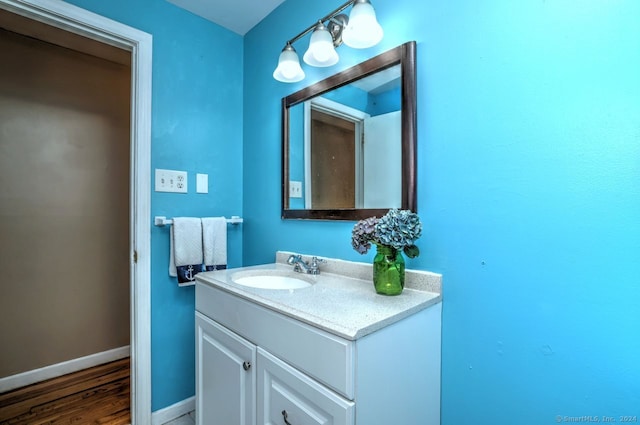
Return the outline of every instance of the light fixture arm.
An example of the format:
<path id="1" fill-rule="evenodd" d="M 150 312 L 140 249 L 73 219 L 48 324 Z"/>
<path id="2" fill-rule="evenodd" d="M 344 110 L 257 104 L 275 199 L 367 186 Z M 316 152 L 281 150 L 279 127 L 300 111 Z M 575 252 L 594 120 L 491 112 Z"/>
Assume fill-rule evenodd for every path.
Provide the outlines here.
<path id="1" fill-rule="evenodd" d="M 333 11 L 323 18 L 315 22 L 307 28 L 291 39 L 286 44 L 292 44 L 312 31 L 317 26 L 318 22 L 324 22 L 332 20 L 338 15 L 356 2 L 358 0 L 350 0 L 345 3 Z M 339 22 L 344 22 L 343 20 Z"/>
<path id="2" fill-rule="evenodd" d="M 342 43 L 342 33 L 344 29 L 347 25 L 349 20 L 347 14 L 338 14 L 338 15 L 330 19 L 327 26 L 328 30 L 332 36 L 334 47 L 339 47 Z"/>

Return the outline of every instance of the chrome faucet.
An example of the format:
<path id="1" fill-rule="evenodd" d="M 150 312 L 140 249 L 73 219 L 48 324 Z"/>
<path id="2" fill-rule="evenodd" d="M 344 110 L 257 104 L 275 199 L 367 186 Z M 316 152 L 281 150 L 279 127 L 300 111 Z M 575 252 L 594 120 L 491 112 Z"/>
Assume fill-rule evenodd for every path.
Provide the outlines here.
<path id="1" fill-rule="evenodd" d="M 293 271 L 301 273 L 303 272 L 309 274 L 316 275 L 320 273 L 320 263 L 327 261 L 314 256 L 311 260 L 311 264 L 303 260 L 301 254 L 293 254 L 288 257 L 287 263 L 294 266 Z"/>

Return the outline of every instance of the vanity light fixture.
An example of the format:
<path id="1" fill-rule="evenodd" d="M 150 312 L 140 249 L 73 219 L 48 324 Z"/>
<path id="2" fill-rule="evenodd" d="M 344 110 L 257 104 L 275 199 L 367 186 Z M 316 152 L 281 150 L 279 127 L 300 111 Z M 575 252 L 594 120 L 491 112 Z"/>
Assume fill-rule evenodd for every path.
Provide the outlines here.
<path id="1" fill-rule="evenodd" d="M 309 46 L 303 57 L 304 62 L 314 67 L 327 67 L 336 64 L 340 58 L 335 49 L 343 43 L 352 48 L 367 48 L 375 45 L 383 38 L 383 31 L 376 19 L 375 12 L 369 0 L 349 0 L 338 8 L 303 31 L 287 42 L 279 57 L 278 65 L 272 76 L 277 80 L 288 83 L 298 82 L 305 78 L 305 74 L 301 67 L 297 53 L 293 47 L 293 43 L 312 31 Z M 353 6 L 349 16 L 343 13 L 349 6 Z"/>

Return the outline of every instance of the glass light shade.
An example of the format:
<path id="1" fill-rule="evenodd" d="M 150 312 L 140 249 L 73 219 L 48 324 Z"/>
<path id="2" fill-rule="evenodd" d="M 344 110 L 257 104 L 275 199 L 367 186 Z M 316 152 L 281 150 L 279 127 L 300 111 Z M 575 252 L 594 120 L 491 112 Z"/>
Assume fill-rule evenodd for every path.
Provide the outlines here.
<path id="1" fill-rule="evenodd" d="M 376 45 L 383 37 L 383 30 L 377 21 L 375 12 L 369 0 L 357 0 L 352 9 L 349 16 L 349 20 L 347 25 L 344 29 L 342 35 L 343 42 L 348 46 L 354 48 L 367 48 Z"/>
<path id="2" fill-rule="evenodd" d="M 317 67 L 326 67 L 331 66 L 337 63 L 339 59 L 338 55 L 333 44 L 333 39 L 327 28 L 322 23 L 318 23 L 311 36 L 309 47 L 305 53 L 303 59 L 309 65 Z"/>
<path id="3" fill-rule="evenodd" d="M 294 48 L 289 44 L 286 45 L 279 57 L 278 65 L 273 74 L 274 79 L 283 82 L 291 83 L 300 81 L 305 78 L 305 74 L 300 65 L 298 56 Z"/>

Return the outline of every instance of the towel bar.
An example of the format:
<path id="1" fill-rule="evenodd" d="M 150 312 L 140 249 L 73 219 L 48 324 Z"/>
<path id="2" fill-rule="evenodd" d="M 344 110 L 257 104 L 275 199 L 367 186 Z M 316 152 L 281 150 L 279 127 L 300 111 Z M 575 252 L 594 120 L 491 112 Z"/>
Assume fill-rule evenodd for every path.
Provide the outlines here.
<path id="1" fill-rule="evenodd" d="M 154 221 L 154 225 L 160 227 L 173 224 L 173 220 L 172 219 L 168 219 L 164 216 L 155 216 Z M 236 216 L 232 216 L 231 218 L 227 218 L 226 221 L 228 224 L 232 224 L 236 225 L 242 223 L 243 221 L 242 217 Z"/>

